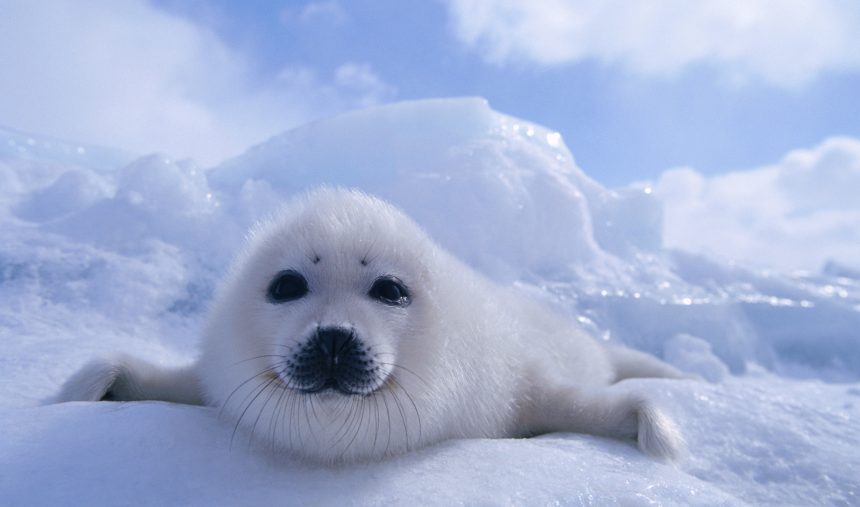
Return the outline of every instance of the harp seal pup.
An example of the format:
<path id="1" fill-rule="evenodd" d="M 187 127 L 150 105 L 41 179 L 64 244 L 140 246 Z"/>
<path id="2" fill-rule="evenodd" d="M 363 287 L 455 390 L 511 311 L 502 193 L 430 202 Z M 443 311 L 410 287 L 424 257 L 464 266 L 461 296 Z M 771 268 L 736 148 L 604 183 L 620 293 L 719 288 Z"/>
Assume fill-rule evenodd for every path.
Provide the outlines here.
<path id="1" fill-rule="evenodd" d="M 641 451 L 659 459 L 674 459 L 683 445 L 675 424 L 646 397 L 613 384 L 630 377 L 682 377 L 677 370 L 642 352 L 602 345 L 574 324 L 514 291 L 492 283 L 440 248 L 412 221 L 392 205 L 359 191 L 325 188 L 296 199 L 277 219 L 257 226 L 215 296 L 204 331 L 198 361 L 186 367 L 167 370 L 124 354 L 94 361 L 73 375 L 61 389 L 58 400 L 157 400 L 219 407 L 223 416 L 252 440 L 312 461 L 331 464 L 379 459 L 448 439 L 524 437 L 549 432 L 578 432 L 634 441 Z"/>

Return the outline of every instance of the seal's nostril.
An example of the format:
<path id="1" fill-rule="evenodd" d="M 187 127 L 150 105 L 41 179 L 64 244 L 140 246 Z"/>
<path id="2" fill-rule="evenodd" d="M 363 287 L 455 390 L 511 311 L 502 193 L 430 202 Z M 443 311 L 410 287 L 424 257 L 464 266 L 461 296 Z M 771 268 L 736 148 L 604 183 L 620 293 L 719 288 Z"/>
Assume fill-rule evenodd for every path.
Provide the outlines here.
<path id="1" fill-rule="evenodd" d="M 354 330 L 341 327 L 328 327 L 326 328 L 319 328 L 316 333 L 316 341 L 317 345 L 323 354 L 329 359 L 333 359 L 342 352 L 344 348 L 354 337 Z"/>

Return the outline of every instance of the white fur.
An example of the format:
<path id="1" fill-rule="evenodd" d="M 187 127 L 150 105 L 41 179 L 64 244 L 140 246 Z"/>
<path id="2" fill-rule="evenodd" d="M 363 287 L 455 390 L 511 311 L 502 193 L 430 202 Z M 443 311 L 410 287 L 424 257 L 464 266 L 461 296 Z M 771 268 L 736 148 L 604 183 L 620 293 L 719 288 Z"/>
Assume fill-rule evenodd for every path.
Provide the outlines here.
<path id="1" fill-rule="evenodd" d="M 230 422 L 244 429 L 246 435 L 298 456 L 329 463 L 381 458 L 451 438 L 525 436 L 551 431 L 574 431 L 638 441 L 641 451 L 659 458 L 675 458 L 682 444 L 675 425 L 652 403 L 612 383 L 631 376 L 681 376 L 676 370 L 645 354 L 625 349 L 606 349 L 571 322 L 507 289 L 496 286 L 435 245 L 413 222 L 389 204 L 357 191 L 322 189 L 296 201 L 279 218 L 252 230 L 250 241 L 216 295 L 203 338 L 201 358 L 190 369 L 162 370 L 128 358 L 92 363 L 68 381 L 59 398 L 65 400 L 99 400 L 109 391 L 111 399 L 158 399 L 218 406 Z M 279 373 L 285 358 L 319 326 L 350 326 L 374 352 L 374 362 L 380 369 L 378 389 L 368 395 L 343 395 L 328 391 L 309 395 L 293 390 Z M 311 293 L 296 301 L 274 305 L 266 300 L 266 289 L 275 274 L 289 268 L 305 275 Z M 413 301 L 405 308 L 387 306 L 367 296 L 370 285 L 380 275 L 396 275 L 409 287 Z"/>

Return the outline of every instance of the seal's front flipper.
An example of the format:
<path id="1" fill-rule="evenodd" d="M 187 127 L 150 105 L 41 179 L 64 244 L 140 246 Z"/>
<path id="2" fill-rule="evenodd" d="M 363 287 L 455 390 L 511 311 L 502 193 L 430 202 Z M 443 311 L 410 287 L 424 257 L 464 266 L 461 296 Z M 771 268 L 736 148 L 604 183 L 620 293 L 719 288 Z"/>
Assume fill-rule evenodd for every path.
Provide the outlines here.
<path id="1" fill-rule="evenodd" d="M 193 366 L 178 368 L 162 368 L 129 356 L 116 356 L 111 358 L 94 360 L 88 363 L 67 380 L 54 400 L 55 402 L 76 401 L 123 401 L 156 400 L 196 405 L 204 405 L 200 390 L 199 382 Z"/>
<path id="2" fill-rule="evenodd" d="M 560 431 L 569 431 L 623 439 L 633 439 L 643 453 L 661 460 L 673 460 L 678 458 L 683 447 L 683 440 L 675 424 L 652 402 L 638 394 L 620 391 L 615 388 L 586 388 L 545 381 L 533 390 L 528 407 L 523 407 L 524 423 L 536 434 Z"/>

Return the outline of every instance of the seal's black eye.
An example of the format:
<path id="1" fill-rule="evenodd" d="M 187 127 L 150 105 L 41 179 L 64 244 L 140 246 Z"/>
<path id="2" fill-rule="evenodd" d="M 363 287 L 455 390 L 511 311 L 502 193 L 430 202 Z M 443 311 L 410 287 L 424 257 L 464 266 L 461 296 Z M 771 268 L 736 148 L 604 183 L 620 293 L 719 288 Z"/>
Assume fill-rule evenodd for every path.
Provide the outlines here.
<path id="1" fill-rule="evenodd" d="M 384 276 L 375 280 L 368 293 L 372 297 L 388 305 L 405 306 L 409 304 L 410 300 L 409 292 L 404 284 L 397 278 L 393 276 Z"/>
<path id="2" fill-rule="evenodd" d="M 267 291 L 267 299 L 273 303 L 281 303 L 298 299 L 306 295 L 309 291 L 308 285 L 306 279 L 299 273 L 293 270 L 287 270 L 277 274 L 270 284 Z"/>

